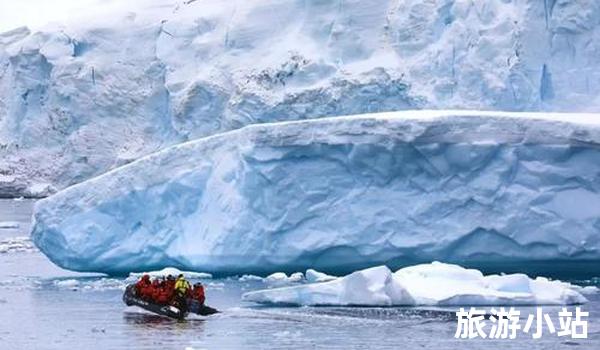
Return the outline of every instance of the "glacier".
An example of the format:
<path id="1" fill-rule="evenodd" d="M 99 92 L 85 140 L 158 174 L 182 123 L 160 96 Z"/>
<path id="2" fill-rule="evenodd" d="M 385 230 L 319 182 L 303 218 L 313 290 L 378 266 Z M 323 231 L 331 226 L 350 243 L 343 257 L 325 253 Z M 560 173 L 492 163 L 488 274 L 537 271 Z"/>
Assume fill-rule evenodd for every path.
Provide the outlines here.
<path id="1" fill-rule="evenodd" d="M 278 271 L 293 272 L 310 268 L 329 273 L 345 273 L 380 264 L 393 268 L 436 260 L 474 267 L 524 271 L 535 266 L 542 272 L 557 272 L 573 263 L 581 263 L 575 272 L 599 273 L 600 249 L 600 117 L 595 114 L 567 114 L 463 111 L 407 111 L 249 125 L 251 126 L 172 146 L 68 188 L 35 203 L 32 241 L 57 265 L 72 270 L 117 273 L 151 270 L 171 266 L 184 270 L 226 274 L 266 274 Z"/>
<path id="2" fill-rule="evenodd" d="M 526 111 L 600 112 L 600 2 L 592 0 L 448 0 L 228 1 L 141 0 L 113 2 L 118 6 L 90 7 L 87 12 L 73 14 L 70 21 L 33 28 L 20 27 L 0 35 L 0 196 L 44 196 L 174 144 L 257 123 L 412 109 L 464 109 Z"/>
<path id="3" fill-rule="evenodd" d="M 247 292 L 242 297 L 244 301 L 275 305 L 332 306 L 460 306 L 469 305 L 474 306 L 507 305 L 566 305 L 587 303 L 587 299 L 580 293 L 581 287 L 559 281 L 551 281 L 542 277 L 532 279 L 523 274 L 499 275 L 484 275 L 478 270 L 468 269 L 455 265 L 435 262 L 406 267 L 393 273 L 385 265 L 358 271 L 331 281 Z"/>

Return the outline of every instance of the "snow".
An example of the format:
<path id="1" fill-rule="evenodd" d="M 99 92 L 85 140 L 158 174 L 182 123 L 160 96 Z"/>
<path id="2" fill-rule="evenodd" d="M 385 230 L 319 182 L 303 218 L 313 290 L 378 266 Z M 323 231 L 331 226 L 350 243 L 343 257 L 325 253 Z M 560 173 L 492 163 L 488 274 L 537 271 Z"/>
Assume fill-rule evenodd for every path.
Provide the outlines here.
<path id="1" fill-rule="evenodd" d="M 260 124 L 170 147 L 90 180 L 77 184 L 35 204 L 32 240 L 53 262 L 66 269 L 113 273 L 150 270 L 169 265 L 193 271 L 228 274 L 267 274 L 277 271 L 302 271 L 311 268 L 330 273 L 344 273 L 384 263 L 393 268 L 437 259 L 476 267 L 536 264 L 549 272 L 560 270 L 566 263 L 600 260 L 597 219 L 600 214 L 600 184 L 596 178 L 600 171 L 600 118 L 593 114 L 566 114 L 459 111 L 410 111 Z"/>
<path id="2" fill-rule="evenodd" d="M 523 274 L 485 276 L 479 271 L 465 268 L 455 265 L 434 262 L 404 268 L 392 273 L 385 265 L 358 271 L 346 276 L 326 282 L 248 292 L 242 296 L 245 301 L 268 304 L 304 305 L 317 306 L 327 305 L 344 306 L 453 306 L 476 305 L 560 305 L 579 304 L 587 302 L 586 298 L 578 292 L 573 285 L 559 281 L 550 281 L 544 278 L 531 279 Z"/>
<path id="3" fill-rule="evenodd" d="M 480 109 L 484 110 L 598 112 L 600 104 L 599 34 L 600 2 L 587 0 L 551 1 L 380 0 L 335 2 L 319 1 L 185 1 L 181 0 L 107 1 L 89 0 L 74 4 L 41 2 L 35 11 L 24 11 L 22 1 L 0 5 L 3 26 L 18 21 L 33 28 L 21 27 L 0 34 L 0 160 L 0 193 L 6 196 L 42 196 L 99 174 L 176 143 L 257 123 L 408 109 Z M 44 19 L 63 22 L 43 26 Z"/>

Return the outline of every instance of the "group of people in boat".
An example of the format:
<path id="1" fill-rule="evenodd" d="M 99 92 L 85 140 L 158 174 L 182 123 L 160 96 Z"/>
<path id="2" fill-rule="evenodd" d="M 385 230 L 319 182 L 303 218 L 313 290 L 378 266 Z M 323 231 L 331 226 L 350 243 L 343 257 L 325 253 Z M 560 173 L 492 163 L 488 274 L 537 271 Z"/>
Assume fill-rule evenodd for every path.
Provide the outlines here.
<path id="1" fill-rule="evenodd" d="M 191 286 L 181 273 L 177 278 L 170 275 L 166 277 L 152 279 L 145 273 L 135 285 L 136 294 L 142 299 L 149 302 L 162 305 L 173 305 L 183 309 L 198 307 L 204 305 L 205 299 L 204 287 L 201 283 L 197 283 Z"/>

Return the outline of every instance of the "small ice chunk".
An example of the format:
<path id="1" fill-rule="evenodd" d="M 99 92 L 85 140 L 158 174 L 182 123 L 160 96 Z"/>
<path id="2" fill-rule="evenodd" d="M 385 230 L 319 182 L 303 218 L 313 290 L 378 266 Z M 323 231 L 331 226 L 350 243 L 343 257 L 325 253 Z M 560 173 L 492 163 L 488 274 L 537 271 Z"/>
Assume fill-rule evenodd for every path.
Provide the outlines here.
<path id="1" fill-rule="evenodd" d="M 147 274 L 153 277 L 161 277 L 169 275 L 176 276 L 183 274 L 186 278 L 191 279 L 212 279 L 212 274 L 204 272 L 183 271 L 173 267 L 167 267 L 161 270 L 153 271 L 138 273 L 130 273 L 128 279 L 129 280 L 135 280 L 141 277 L 142 275 Z"/>
<path id="2" fill-rule="evenodd" d="M 266 277 L 266 280 L 270 282 L 285 280 L 289 277 L 284 273 L 282 272 L 276 272 Z"/>
<path id="3" fill-rule="evenodd" d="M 0 241 L 0 253 L 11 253 L 30 252 L 34 252 L 38 250 L 28 236 L 20 236 L 18 237 L 14 237 L 5 239 Z"/>
<path id="4" fill-rule="evenodd" d="M 222 282 L 211 282 L 207 284 L 207 287 L 211 289 L 219 289 L 221 290 L 225 288 L 225 284 Z"/>
<path id="5" fill-rule="evenodd" d="M 0 222 L 0 229 L 16 229 L 20 227 L 20 225 L 18 222 L 10 221 L 6 221 L 4 222 Z"/>
<path id="6" fill-rule="evenodd" d="M 127 284 L 127 281 L 123 279 L 109 278 L 105 277 L 99 278 L 90 278 L 86 277 L 79 279 L 66 279 L 54 280 L 53 283 L 56 287 L 60 289 L 77 290 L 89 291 L 90 290 L 102 291 L 109 290 L 124 290 Z"/>
<path id="7" fill-rule="evenodd" d="M 241 282 L 256 281 L 263 281 L 264 278 L 256 275 L 249 274 L 245 274 L 237 279 Z"/>
<path id="8" fill-rule="evenodd" d="M 339 277 L 329 275 L 315 270 L 313 269 L 307 269 L 305 274 L 307 282 L 311 283 L 318 282 L 324 282 L 333 280 Z"/>
<path id="9" fill-rule="evenodd" d="M 594 286 L 586 286 L 584 287 L 580 287 L 577 289 L 575 289 L 581 293 L 581 294 L 588 295 L 595 294 L 599 292 L 600 292 L 600 290 L 598 287 Z"/>
<path id="10" fill-rule="evenodd" d="M 277 272 L 268 276 L 263 280 L 270 285 L 275 285 L 279 286 L 297 283 L 304 281 L 304 276 L 301 272 L 297 272 L 293 273 L 289 276 L 282 272 Z"/>
<path id="11" fill-rule="evenodd" d="M 36 184 L 31 184 L 27 189 L 26 191 L 29 196 L 34 197 L 46 197 L 56 192 L 56 188 L 51 184 L 47 183 L 34 183 Z"/>
<path id="12" fill-rule="evenodd" d="M 75 279 L 66 279 L 68 280 L 64 280 L 54 281 L 54 283 L 58 288 L 65 289 L 70 289 L 74 290 L 78 288 L 79 288 L 79 281 Z"/>

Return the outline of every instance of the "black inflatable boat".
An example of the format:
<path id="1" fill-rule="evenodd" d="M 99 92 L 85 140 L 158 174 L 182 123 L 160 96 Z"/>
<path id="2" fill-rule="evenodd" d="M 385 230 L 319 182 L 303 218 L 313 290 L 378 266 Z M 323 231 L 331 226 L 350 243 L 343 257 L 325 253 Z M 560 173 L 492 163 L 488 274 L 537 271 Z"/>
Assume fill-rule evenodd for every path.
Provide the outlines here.
<path id="1" fill-rule="evenodd" d="M 171 305 L 161 305 L 146 301 L 137 296 L 136 290 L 134 285 L 128 285 L 123 295 L 123 302 L 128 306 L 137 306 L 151 312 L 161 315 L 181 320 L 185 318 L 188 313 L 194 313 L 203 316 L 211 315 L 219 312 L 219 311 L 211 307 L 197 303 L 189 303 L 187 306 L 187 310 L 183 311 L 176 307 Z"/>

